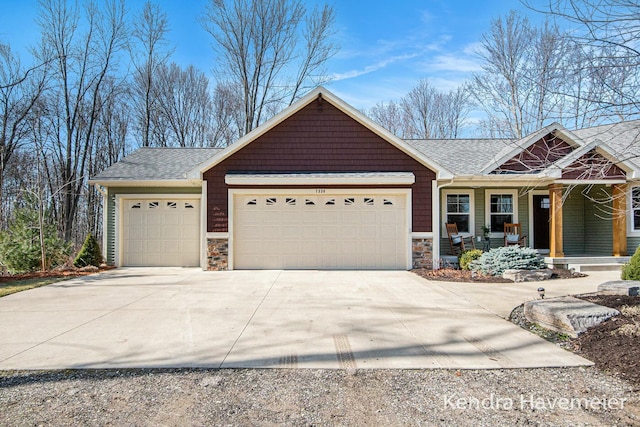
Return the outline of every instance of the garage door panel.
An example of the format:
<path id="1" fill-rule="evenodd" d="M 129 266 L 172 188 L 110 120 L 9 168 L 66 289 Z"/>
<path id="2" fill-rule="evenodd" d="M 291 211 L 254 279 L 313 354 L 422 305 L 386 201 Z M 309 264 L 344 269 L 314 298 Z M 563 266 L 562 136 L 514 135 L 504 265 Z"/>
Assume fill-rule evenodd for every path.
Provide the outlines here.
<path id="1" fill-rule="evenodd" d="M 128 200 L 123 203 L 122 228 L 122 266 L 199 266 L 200 242 L 200 217 L 198 200 L 161 199 L 141 199 L 139 200 Z"/>
<path id="2" fill-rule="evenodd" d="M 316 196 L 310 195 L 234 196 L 233 238 L 234 268 L 310 268 L 314 269 L 357 268 L 406 268 L 409 242 L 406 211 L 407 207 L 406 196 L 390 195 L 336 195 Z"/>

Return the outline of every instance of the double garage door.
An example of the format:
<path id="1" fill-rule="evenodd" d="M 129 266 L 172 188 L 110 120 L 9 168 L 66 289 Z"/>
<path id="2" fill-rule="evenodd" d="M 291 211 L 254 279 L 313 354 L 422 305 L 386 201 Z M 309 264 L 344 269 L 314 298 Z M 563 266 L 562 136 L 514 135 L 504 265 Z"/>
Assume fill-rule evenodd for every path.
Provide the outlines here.
<path id="1" fill-rule="evenodd" d="M 200 266 L 200 201 L 196 199 L 176 199 L 141 199 L 123 200 L 122 209 L 122 266 Z"/>
<path id="2" fill-rule="evenodd" d="M 351 193 L 345 192 L 340 194 L 236 194 L 233 198 L 233 263 L 235 269 L 406 269 L 409 250 L 409 238 L 407 193 Z"/>

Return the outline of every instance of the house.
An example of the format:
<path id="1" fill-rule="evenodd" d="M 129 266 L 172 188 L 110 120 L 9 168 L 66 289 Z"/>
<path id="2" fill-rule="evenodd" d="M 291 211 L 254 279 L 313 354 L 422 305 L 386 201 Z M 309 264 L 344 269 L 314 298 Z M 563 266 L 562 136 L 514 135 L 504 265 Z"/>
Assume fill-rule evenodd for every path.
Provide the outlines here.
<path id="1" fill-rule="evenodd" d="M 521 140 L 402 140 L 387 131 L 321 86 L 226 149 L 141 148 L 91 179 L 104 195 L 104 248 L 107 261 L 119 266 L 198 266 L 213 270 L 236 269 L 409 269 L 417 267 L 437 268 L 448 247 L 444 225 L 447 221 L 457 222 L 462 233 L 479 236 L 483 225 L 490 225 L 493 245 L 500 245 L 503 222 L 521 222 L 532 247 L 548 252 L 550 262 L 564 263 L 565 257 L 583 255 L 622 256 L 640 243 L 640 183 L 640 169 L 635 160 L 640 121 L 570 131 L 555 123 Z"/>

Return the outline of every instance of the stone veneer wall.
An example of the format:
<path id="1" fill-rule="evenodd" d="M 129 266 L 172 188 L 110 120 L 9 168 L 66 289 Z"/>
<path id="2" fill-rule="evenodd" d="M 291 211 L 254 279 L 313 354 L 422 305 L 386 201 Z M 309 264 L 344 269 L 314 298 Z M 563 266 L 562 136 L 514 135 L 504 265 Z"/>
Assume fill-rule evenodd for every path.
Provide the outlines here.
<path id="1" fill-rule="evenodd" d="M 222 271 L 228 269 L 228 239 L 207 239 L 207 269 L 211 271 Z M 412 239 L 412 268 L 420 268 L 433 269 L 433 238 Z"/>
<path id="2" fill-rule="evenodd" d="M 433 238 L 419 238 L 412 240 L 412 268 L 418 268 L 433 269 Z"/>
<path id="3" fill-rule="evenodd" d="M 228 270 L 228 239 L 207 239 L 207 270 L 214 271 L 223 271 Z"/>

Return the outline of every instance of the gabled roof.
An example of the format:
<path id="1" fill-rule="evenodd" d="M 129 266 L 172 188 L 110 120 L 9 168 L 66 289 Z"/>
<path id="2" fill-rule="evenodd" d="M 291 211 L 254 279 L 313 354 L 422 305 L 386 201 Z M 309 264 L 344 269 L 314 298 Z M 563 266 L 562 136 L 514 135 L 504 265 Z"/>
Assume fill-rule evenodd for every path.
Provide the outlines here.
<path id="1" fill-rule="evenodd" d="M 575 148 L 582 146 L 581 140 L 571 132 L 558 123 L 553 123 L 539 130 L 516 141 L 509 147 L 505 147 L 501 152 L 497 153 L 495 157 L 482 168 L 481 174 L 488 174 L 529 148 L 541 139 L 550 134 L 554 134 L 559 137 L 571 146 Z"/>
<path id="2" fill-rule="evenodd" d="M 622 160 L 616 155 L 615 151 L 606 144 L 598 139 L 594 139 L 574 151 L 548 167 L 543 173 L 555 177 L 560 178 L 564 169 L 569 167 L 583 156 L 594 150 L 613 164 L 619 167 L 626 173 L 628 178 L 640 178 L 640 168 L 632 162 L 628 160 Z"/>
<path id="3" fill-rule="evenodd" d="M 406 140 L 423 155 L 432 159 L 454 174 L 458 178 L 486 178 L 505 179 L 516 178 L 517 174 L 508 178 L 504 175 L 491 176 L 491 172 L 519 154 L 549 134 L 553 134 L 575 148 L 573 152 L 533 176 L 560 177 L 562 167 L 567 167 L 582 156 L 593 149 L 622 168 L 626 172 L 628 178 L 640 178 L 640 120 L 636 120 L 576 130 L 569 130 L 556 122 L 520 139 L 442 139 Z"/>
<path id="4" fill-rule="evenodd" d="M 195 179 L 201 179 L 203 173 L 232 155 L 249 144 L 311 103 L 319 99 L 329 103 L 356 121 L 423 165 L 436 172 L 437 178 L 449 178 L 454 176 L 451 172 L 425 155 L 403 140 L 394 135 L 342 100 L 325 88 L 320 86 L 312 91 L 284 110 L 234 143 L 207 160 L 196 166 L 188 173 L 188 177 Z"/>
<path id="5" fill-rule="evenodd" d="M 158 148 L 144 147 L 135 151 L 95 176 L 91 179 L 90 183 L 113 186 L 134 184 L 141 181 L 146 184 L 153 182 L 159 184 L 174 184 L 181 181 L 188 182 L 186 173 L 194 167 L 218 153 L 221 149 L 217 148 Z"/>
<path id="6" fill-rule="evenodd" d="M 620 161 L 630 162 L 637 166 L 640 166 L 640 120 L 633 120 L 631 121 L 621 122 L 577 130 L 572 132 L 585 141 L 600 141 L 605 143 L 615 157 Z"/>

